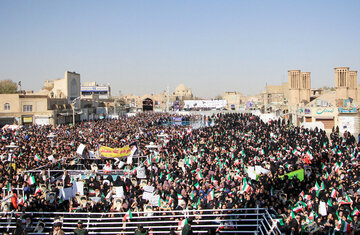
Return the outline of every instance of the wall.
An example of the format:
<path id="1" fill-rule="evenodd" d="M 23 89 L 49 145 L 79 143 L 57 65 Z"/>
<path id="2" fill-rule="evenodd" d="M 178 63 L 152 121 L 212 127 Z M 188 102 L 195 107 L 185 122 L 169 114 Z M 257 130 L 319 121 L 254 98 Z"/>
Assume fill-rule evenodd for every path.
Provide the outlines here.
<path id="1" fill-rule="evenodd" d="M 19 98 L 19 94 L 0 94 L 0 112 L 9 113 L 16 112 L 20 112 Z M 5 103 L 9 103 L 10 105 L 10 110 L 5 110 L 4 107 Z"/>
<path id="2" fill-rule="evenodd" d="M 67 84 L 67 94 L 68 100 L 72 100 L 80 96 L 80 90 L 81 86 L 80 81 L 80 74 L 73 72 L 66 71 L 65 76 L 65 77 Z"/>

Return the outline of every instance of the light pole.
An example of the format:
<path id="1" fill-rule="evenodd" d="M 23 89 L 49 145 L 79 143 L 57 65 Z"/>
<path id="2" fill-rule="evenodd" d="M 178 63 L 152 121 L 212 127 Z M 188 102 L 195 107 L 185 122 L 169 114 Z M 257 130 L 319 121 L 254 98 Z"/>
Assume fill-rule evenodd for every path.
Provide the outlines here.
<path id="1" fill-rule="evenodd" d="M 116 109 L 117 99 L 115 99 L 114 102 L 114 116 L 117 115 Z"/>
<path id="2" fill-rule="evenodd" d="M 10 152 L 10 165 L 9 180 L 8 185 L 9 183 L 9 188 L 10 190 L 8 192 L 9 195 L 11 190 L 12 174 L 12 163 L 13 153 L 15 149 L 15 148 L 19 147 L 13 142 L 11 142 L 10 145 L 6 146 L 6 148 L 8 148 Z"/>
<path id="3" fill-rule="evenodd" d="M 78 97 L 74 99 L 71 103 L 72 108 L 73 122 L 73 127 L 75 127 L 75 107 L 77 100 L 78 100 L 82 97 Z"/>

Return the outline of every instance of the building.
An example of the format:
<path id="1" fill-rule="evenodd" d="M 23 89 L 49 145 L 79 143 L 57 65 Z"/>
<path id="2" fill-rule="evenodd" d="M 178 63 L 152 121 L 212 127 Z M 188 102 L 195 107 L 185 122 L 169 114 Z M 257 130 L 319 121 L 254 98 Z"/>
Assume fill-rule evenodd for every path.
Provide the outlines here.
<path id="1" fill-rule="evenodd" d="M 265 91 L 262 93 L 264 105 L 270 104 L 273 103 L 283 103 L 287 100 L 289 99 L 289 90 L 288 83 L 285 82 L 280 85 L 267 85 L 266 83 Z"/>
<path id="2" fill-rule="evenodd" d="M 243 105 L 242 100 L 242 94 L 239 92 L 224 92 L 223 96 L 222 94 L 222 99 L 226 100 L 227 103 L 226 108 L 226 109 L 231 110 L 239 110 L 242 105 Z"/>
<path id="3" fill-rule="evenodd" d="M 302 123 L 319 122 L 323 124 L 324 128 L 327 132 L 331 132 L 332 128 L 338 125 L 338 109 L 336 105 L 335 96 L 336 91 L 329 91 L 324 93 L 314 100 L 302 107 L 297 110 L 297 125 L 300 125 Z"/>
<path id="4" fill-rule="evenodd" d="M 173 93 L 174 98 L 175 96 L 175 100 L 179 100 L 181 101 L 193 99 L 193 95 L 191 89 L 186 87 L 184 84 L 181 84 L 176 87 L 174 92 Z"/>
<path id="5" fill-rule="evenodd" d="M 72 122 L 73 112 L 71 105 L 70 105 L 73 100 L 80 96 L 80 74 L 73 72 L 66 71 L 63 79 L 46 80 L 42 89 L 38 92 L 28 91 L 28 92 L 13 94 L 0 94 L 0 125 L 15 123 L 25 125 L 34 125 L 32 124 L 44 125 L 53 124 L 51 125 L 70 123 Z M 80 114 L 75 113 L 76 120 L 80 120 Z"/>
<path id="6" fill-rule="evenodd" d="M 111 92 L 110 85 L 99 85 L 95 82 L 85 82 L 81 87 L 81 98 L 84 99 L 91 99 L 95 96 L 96 96 L 101 100 L 106 100 L 110 98 L 111 96 Z"/>
<path id="7" fill-rule="evenodd" d="M 63 98 L 67 99 L 69 103 L 73 100 L 78 97 L 80 97 L 80 74 L 73 72 L 66 71 L 64 77 L 65 78 L 50 80 L 46 80 L 44 84 L 43 90 L 45 90 L 49 91 L 48 94 L 50 98 L 52 98 L 63 99 Z"/>
<path id="8" fill-rule="evenodd" d="M 354 101 L 358 101 L 358 92 L 357 75 L 357 71 L 351 71 L 350 72 L 349 67 L 336 67 L 338 68 L 334 68 L 335 74 L 335 80 L 336 98 L 337 102 L 341 103 L 345 100 L 350 98 Z"/>
<path id="9" fill-rule="evenodd" d="M 31 125 L 35 124 L 40 125 L 48 125 L 63 124 L 71 121 L 72 115 L 72 111 L 71 107 L 68 103 L 67 99 L 63 98 L 51 98 L 46 95 L 48 94 L 42 94 L 27 92 L 28 93 L 14 94 L 0 94 L 0 125 L 11 124 Z"/>
<path id="10" fill-rule="evenodd" d="M 174 92 L 170 93 L 165 91 L 154 94 L 147 94 L 140 96 L 135 95 L 131 94 L 128 94 L 123 97 L 127 106 L 129 107 L 131 111 L 142 111 L 143 101 L 146 99 L 151 99 L 153 102 L 153 111 L 164 111 L 173 109 L 176 102 L 179 102 L 179 106 L 184 107 L 184 100 L 189 100 L 193 98 L 193 95 L 191 89 L 182 84 L 181 84 L 175 88 Z"/>
<path id="11" fill-rule="evenodd" d="M 310 97 L 311 93 L 310 91 L 311 85 L 310 72 L 301 72 L 301 70 L 289 70 L 288 73 L 289 95 L 289 102 L 290 106 L 295 106 L 301 103 L 306 103 L 310 102 Z"/>

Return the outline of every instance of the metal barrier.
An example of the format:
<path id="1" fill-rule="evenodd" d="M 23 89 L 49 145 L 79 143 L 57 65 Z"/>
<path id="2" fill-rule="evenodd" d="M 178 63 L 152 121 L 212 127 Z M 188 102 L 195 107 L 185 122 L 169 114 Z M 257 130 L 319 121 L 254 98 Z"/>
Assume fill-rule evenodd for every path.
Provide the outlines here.
<path id="1" fill-rule="evenodd" d="M 72 232 L 76 227 L 78 220 L 82 220 L 84 225 L 88 230 L 90 234 L 134 234 L 135 229 L 140 225 L 154 234 L 168 234 L 172 230 L 181 233 L 183 221 L 189 222 L 194 233 L 203 234 L 209 234 L 217 232 L 221 233 L 242 234 L 281 234 L 279 230 L 276 228 L 272 218 L 267 210 L 262 208 L 243 208 L 241 209 L 194 210 L 158 211 L 132 212 L 132 218 L 127 221 L 123 221 L 125 213 L 121 212 L 95 213 L 87 213 L 47 212 L 40 212 L 8 213 L 4 212 L 0 213 L 0 232 L 10 231 L 16 227 L 16 216 L 24 218 L 26 215 L 30 215 L 33 219 L 32 225 L 28 229 L 28 234 L 32 234 L 34 228 L 40 220 L 44 222 L 45 226 L 44 234 L 47 234 L 52 228 L 53 221 L 56 217 L 60 217 L 63 222 L 63 230 L 67 233 Z"/>

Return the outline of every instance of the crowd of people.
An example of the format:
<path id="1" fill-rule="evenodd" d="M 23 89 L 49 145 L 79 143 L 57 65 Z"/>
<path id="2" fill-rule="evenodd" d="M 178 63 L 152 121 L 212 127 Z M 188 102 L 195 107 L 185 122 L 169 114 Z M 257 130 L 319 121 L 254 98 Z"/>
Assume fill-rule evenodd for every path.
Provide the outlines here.
<path id="1" fill-rule="evenodd" d="M 353 136 L 346 131 L 342 136 L 336 128 L 328 135 L 320 129 L 310 130 L 292 126 L 287 121 L 279 120 L 264 123 L 259 117 L 248 114 L 220 114 L 200 119 L 214 124 L 195 129 L 187 125 L 164 125 L 164 121 L 173 119 L 171 115 L 153 113 L 111 120 L 79 123 L 74 126 L 33 126 L 15 130 L 1 130 L 0 151 L 2 163 L 0 167 L 0 187 L 4 189 L 0 195 L 1 199 L 8 195 L 9 187 L 22 189 L 21 193 L 15 193 L 10 204 L 5 201 L 2 206 L 2 211 L 31 212 L 37 211 L 80 212 L 114 212 L 143 211 L 150 206 L 152 211 L 172 210 L 252 208 L 259 207 L 268 209 L 274 220 L 274 225 L 282 232 L 288 234 L 292 233 L 315 232 L 319 234 L 340 233 L 355 233 L 360 230 L 358 217 L 360 205 L 359 163 L 360 147 Z M 134 144 L 137 148 L 136 157 L 132 162 L 108 158 L 92 159 L 100 146 L 119 148 Z M 63 188 L 72 188 L 78 182 L 83 182 L 83 192 L 77 193 L 67 200 L 61 192 Z M 153 188 L 152 193 L 160 198 L 159 205 L 155 205 L 143 197 L 146 186 Z M 146 179 L 137 178 L 137 171 L 142 167 L 145 171 Z M 124 194 L 118 198 L 113 189 L 121 187 Z M 85 144 L 85 150 L 81 155 L 77 154 L 79 144 Z M 84 171 L 80 174 L 68 174 L 71 169 Z M 12 152 L 7 148 L 12 142 L 16 145 Z M 251 171 L 255 168 L 263 170 L 255 175 Z M 303 177 L 291 173 L 296 171 L 303 172 Z M 202 219 L 200 214 L 195 221 Z M 188 116 L 185 120 L 193 119 Z"/>

